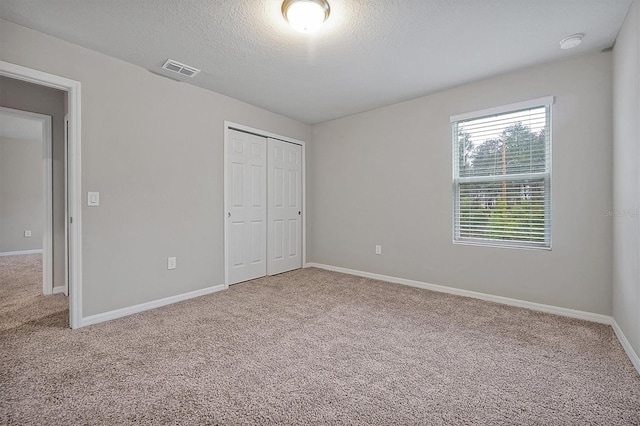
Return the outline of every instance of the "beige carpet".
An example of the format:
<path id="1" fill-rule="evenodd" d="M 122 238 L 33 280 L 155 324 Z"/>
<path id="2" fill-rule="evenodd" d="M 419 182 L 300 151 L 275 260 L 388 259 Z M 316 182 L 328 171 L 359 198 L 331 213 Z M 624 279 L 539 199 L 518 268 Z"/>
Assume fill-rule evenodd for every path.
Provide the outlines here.
<path id="1" fill-rule="evenodd" d="M 0 257 L 0 423 L 21 425 L 132 424 L 260 424 L 571 425 L 640 425 L 640 379 L 608 325 L 607 326 L 309 268 L 234 286 L 226 291 L 75 331 L 67 329 L 65 297 L 40 297 L 40 256 Z"/>

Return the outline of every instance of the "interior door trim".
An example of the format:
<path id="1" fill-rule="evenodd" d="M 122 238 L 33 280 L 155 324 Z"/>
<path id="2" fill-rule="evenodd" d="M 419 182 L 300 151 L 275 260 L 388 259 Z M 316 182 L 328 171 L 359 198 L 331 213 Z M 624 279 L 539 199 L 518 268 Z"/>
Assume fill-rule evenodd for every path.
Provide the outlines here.
<path id="1" fill-rule="evenodd" d="M 69 319 L 70 327 L 75 329 L 83 326 L 82 299 L 82 210 L 81 159 L 81 82 L 3 61 L 0 61 L 0 75 L 43 86 L 58 89 L 67 92 L 67 112 L 69 120 L 69 131 L 68 136 L 70 157 L 67 166 L 70 187 L 68 192 L 70 209 L 69 238 L 70 257 L 69 262 Z"/>

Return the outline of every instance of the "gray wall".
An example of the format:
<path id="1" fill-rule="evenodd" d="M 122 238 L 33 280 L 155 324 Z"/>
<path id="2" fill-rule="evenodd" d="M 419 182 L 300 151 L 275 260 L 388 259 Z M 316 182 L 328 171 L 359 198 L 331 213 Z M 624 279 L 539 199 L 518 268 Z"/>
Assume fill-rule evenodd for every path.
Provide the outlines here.
<path id="1" fill-rule="evenodd" d="M 223 120 L 229 120 L 313 143 L 308 145 L 308 260 L 603 314 L 611 314 L 612 220 L 603 213 L 612 206 L 611 93 L 611 53 L 598 53 L 516 72 L 312 127 L 209 91 L 156 76 L 146 70 L 1 20 L 0 37 L 4 41 L 0 59 L 81 81 L 82 85 L 83 167 L 83 309 L 86 316 L 223 283 Z M 451 244 L 452 213 L 450 115 L 547 95 L 556 95 L 553 119 L 554 150 L 553 187 L 553 251 L 512 250 Z M 101 191 L 101 207 L 86 208 L 86 191 Z M 166 271 L 166 257 L 178 256 L 178 270 Z M 383 256 L 374 255 L 374 244 L 383 244 Z"/>
<path id="2" fill-rule="evenodd" d="M 138 67 L 39 33 L 6 21 L 0 21 L 1 60 L 73 79 L 82 82 L 83 295 L 83 315 L 86 316 L 221 284 L 224 280 L 223 255 L 223 133 L 224 119 L 305 141 L 310 140 L 310 126 L 222 95 L 160 77 Z M 87 191 L 100 191 L 100 207 L 86 208 Z M 168 256 L 177 256 L 177 269 L 168 271 L 166 265 Z"/>
<path id="3" fill-rule="evenodd" d="M 309 155 L 311 162 L 308 177 L 308 261 L 315 262 L 602 314 L 611 314 L 611 220 L 603 212 L 611 207 L 611 95 L 611 53 L 596 53 L 546 65 L 534 67 L 437 93 L 429 96 L 332 121 L 314 126 Z M 552 208 L 553 250 L 547 251 L 479 247 L 452 244 L 452 160 L 450 115 L 502 105 L 553 94 L 557 98 L 553 110 L 553 176 Z M 374 244 L 382 244 L 382 256 L 374 254 Z"/>
<path id="4" fill-rule="evenodd" d="M 19 140 L 0 137 L 0 253 L 27 250 L 42 249 L 44 216 L 43 193 L 43 178 L 42 141 Z M 31 230 L 31 237 L 24 237 L 24 230 Z"/>
<path id="5" fill-rule="evenodd" d="M 640 269 L 638 263 L 640 259 L 640 233 L 638 212 L 640 207 L 640 196 L 638 187 L 640 176 L 639 148 L 640 144 L 640 53 L 640 3 L 636 0 L 617 39 L 613 55 L 614 116 L 613 199 L 616 216 L 612 217 L 614 242 L 613 247 L 613 315 L 637 354 L 640 354 Z"/>
<path id="6" fill-rule="evenodd" d="M 32 84 L 0 76 L 0 106 L 38 113 L 51 116 L 52 126 L 52 176 L 53 216 L 53 286 L 65 286 L 65 258 L 64 254 L 65 246 L 64 173 L 64 130 L 65 102 L 66 94 L 61 91 Z"/>

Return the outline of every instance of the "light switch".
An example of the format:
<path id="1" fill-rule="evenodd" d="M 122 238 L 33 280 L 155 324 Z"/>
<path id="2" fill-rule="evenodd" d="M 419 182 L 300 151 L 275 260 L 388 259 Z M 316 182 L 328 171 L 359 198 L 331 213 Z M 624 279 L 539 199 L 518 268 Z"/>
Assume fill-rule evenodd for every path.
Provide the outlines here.
<path id="1" fill-rule="evenodd" d="M 88 192 L 88 206 L 99 206 L 99 192 Z"/>
<path id="2" fill-rule="evenodd" d="M 167 269 L 172 270 L 172 269 L 176 269 L 177 266 L 176 261 L 176 257 L 169 257 L 168 260 Z"/>

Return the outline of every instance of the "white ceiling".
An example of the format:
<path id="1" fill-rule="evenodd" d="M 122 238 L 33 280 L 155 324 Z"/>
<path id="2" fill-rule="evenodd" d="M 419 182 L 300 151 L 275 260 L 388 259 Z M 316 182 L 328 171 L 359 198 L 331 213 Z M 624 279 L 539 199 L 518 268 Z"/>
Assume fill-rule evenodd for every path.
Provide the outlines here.
<path id="1" fill-rule="evenodd" d="M 140 66 L 311 124 L 414 98 L 454 86 L 532 65 L 611 47 L 633 0 L 329 0 L 332 14 L 319 32 L 311 35 L 294 32 L 281 15 L 280 0 L 0 0 L 0 17 Z M 195 79 L 184 78 L 160 69 L 168 57 L 203 70 Z M 558 42 L 573 33 L 585 33 L 583 44 L 569 51 L 560 50 Z"/>
<path id="2" fill-rule="evenodd" d="M 27 117 L 21 117 L 13 114 L 0 111 L 0 138 L 4 138 L 29 141 L 42 141 L 43 132 L 42 125 L 42 121 Z"/>

